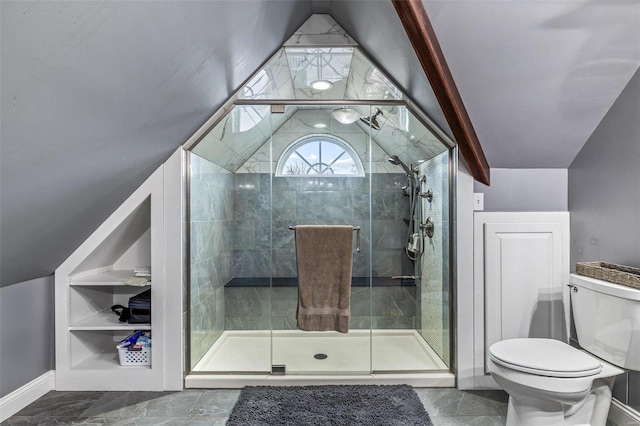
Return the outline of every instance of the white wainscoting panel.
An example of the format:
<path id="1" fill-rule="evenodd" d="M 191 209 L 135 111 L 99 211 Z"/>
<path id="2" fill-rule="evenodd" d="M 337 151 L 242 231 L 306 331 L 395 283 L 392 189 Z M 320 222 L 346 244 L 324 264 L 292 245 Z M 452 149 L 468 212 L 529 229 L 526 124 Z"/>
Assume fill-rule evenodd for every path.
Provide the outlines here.
<path id="1" fill-rule="evenodd" d="M 475 383 L 477 388 L 496 387 L 487 370 L 487 351 L 490 345 L 501 340 L 522 337 L 544 337 L 568 341 L 569 310 L 568 305 L 569 252 L 569 212 L 533 213 L 502 213 L 488 212 L 474 214 L 474 327 Z"/>
<path id="2" fill-rule="evenodd" d="M 563 318 L 556 318 L 558 311 L 552 308 L 557 299 L 562 303 L 562 263 L 561 225 L 557 223 L 534 224 L 530 223 L 517 224 L 487 223 L 484 225 L 485 243 L 485 347 L 502 340 L 521 337 L 548 337 L 562 339 L 567 337 L 562 334 Z"/>

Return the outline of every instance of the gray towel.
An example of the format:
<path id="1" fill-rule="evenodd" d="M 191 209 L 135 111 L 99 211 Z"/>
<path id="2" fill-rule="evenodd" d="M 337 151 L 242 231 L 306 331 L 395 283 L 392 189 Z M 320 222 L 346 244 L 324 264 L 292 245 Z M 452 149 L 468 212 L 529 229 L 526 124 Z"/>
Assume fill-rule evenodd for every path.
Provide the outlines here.
<path id="1" fill-rule="evenodd" d="M 296 252 L 298 275 L 298 298 L 297 321 L 299 329 L 306 331 L 329 331 L 333 330 L 347 334 L 349 329 L 353 239 L 353 227 L 341 225 L 298 225 L 295 229 Z"/>

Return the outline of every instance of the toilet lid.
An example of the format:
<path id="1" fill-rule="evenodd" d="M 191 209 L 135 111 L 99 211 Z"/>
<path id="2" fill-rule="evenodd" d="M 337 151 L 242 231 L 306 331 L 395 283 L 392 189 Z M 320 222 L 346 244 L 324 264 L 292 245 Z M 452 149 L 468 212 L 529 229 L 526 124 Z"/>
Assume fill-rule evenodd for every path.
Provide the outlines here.
<path id="1" fill-rule="evenodd" d="M 515 370 L 543 376 L 556 377 L 583 377 L 598 374 L 602 368 L 601 363 L 593 357 L 562 342 L 552 339 L 525 338 L 505 340 L 495 343 L 489 349 L 490 356 L 493 361 L 504 366 Z"/>

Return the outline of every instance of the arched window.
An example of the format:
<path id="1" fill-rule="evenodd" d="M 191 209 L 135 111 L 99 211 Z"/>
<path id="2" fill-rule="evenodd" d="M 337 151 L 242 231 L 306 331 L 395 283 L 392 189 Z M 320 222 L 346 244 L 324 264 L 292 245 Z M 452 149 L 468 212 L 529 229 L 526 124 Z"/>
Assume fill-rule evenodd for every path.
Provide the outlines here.
<path id="1" fill-rule="evenodd" d="M 283 153 L 278 162 L 276 170 L 276 176 L 314 175 L 331 176 L 364 176 L 364 169 L 358 156 L 348 143 L 331 135 L 311 135 L 303 138 L 291 144 Z"/>

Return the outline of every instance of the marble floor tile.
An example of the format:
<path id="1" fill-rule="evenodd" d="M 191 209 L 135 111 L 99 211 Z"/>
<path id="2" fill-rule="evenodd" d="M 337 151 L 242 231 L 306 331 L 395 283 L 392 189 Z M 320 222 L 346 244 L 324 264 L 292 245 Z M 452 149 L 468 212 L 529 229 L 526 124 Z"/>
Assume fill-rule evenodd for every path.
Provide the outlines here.
<path id="1" fill-rule="evenodd" d="M 147 403 L 154 398 L 160 395 L 156 392 L 132 392 L 122 391 L 120 392 L 109 392 L 104 395 L 83 412 L 79 416 L 84 417 L 127 418 L 146 416 Z"/>
<path id="2" fill-rule="evenodd" d="M 502 426 L 506 424 L 506 417 L 498 416 L 463 416 L 441 417 L 433 416 L 431 419 L 434 426 L 471 426 L 469 425 L 478 426 Z"/>
<path id="3" fill-rule="evenodd" d="M 503 391 L 468 391 L 464 392 L 456 414 L 458 416 L 507 416 L 508 397 Z"/>
<path id="4" fill-rule="evenodd" d="M 186 417 L 196 403 L 202 392 L 195 390 L 186 390 L 181 392 L 164 392 L 162 396 L 149 401 L 147 405 L 147 416 L 152 417 Z"/>
<path id="5" fill-rule="evenodd" d="M 508 398 L 507 394 L 501 391 L 459 391 L 455 389 L 415 389 L 427 411 L 434 417 L 466 417 L 466 421 L 471 417 L 502 417 L 506 416 Z"/>
<path id="6" fill-rule="evenodd" d="M 105 395 L 106 392 L 97 391 L 85 392 L 61 392 L 51 391 L 15 415 L 20 416 L 35 416 L 58 417 L 78 417 L 97 400 Z"/>
<path id="7" fill-rule="evenodd" d="M 208 417 L 213 416 L 228 416 L 233 408 L 240 395 L 240 390 L 204 390 L 192 408 L 187 415 L 189 417 L 200 417 L 204 416 Z"/>
<path id="8" fill-rule="evenodd" d="M 113 419 L 103 425 L 106 426 L 154 426 L 158 425 L 173 426 L 210 426 L 225 425 L 227 417 L 186 418 L 184 417 L 143 417 L 145 418 L 121 419 Z"/>
<path id="9" fill-rule="evenodd" d="M 95 426 L 153 426 L 157 425 L 186 426 L 224 425 L 240 395 L 240 389 L 191 389 L 178 392 L 51 392 L 1 424 L 5 426 L 39 426 L 72 425 Z M 435 426 L 447 426 L 466 425 L 489 426 L 505 424 L 507 399 L 506 394 L 500 391 L 460 391 L 456 389 L 440 388 L 415 388 Z"/>
<path id="10" fill-rule="evenodd" d="M 201 393 L 188 390 L 181 392 L 109 392 L 97 401 L 82 414 L 84 416 L 93 417 L 97 416 L 109 418 L 158 417 L 185 417 L 194 405 Z"/>
<path id="11" fill-rule="evenodd" d="M 2 425 L 13 426 L 45 426 L 68 425 L 97 426 L 103 426 L 107 424 L 107 418 L 91 418 L 69 417 L 32 416 L 18 416 L 16 415 L 3 422 Z"/>
<path id="12" fill-rule="evenodd" d="M 454 389 L 444 388 L 430 389 L 423 388 L 415 390 L 428 413 L 432 416 L 440 417 L 441 416 L 445 417 L 452 416 L 456 416 L 462 399 L 463 393 Z"/>

